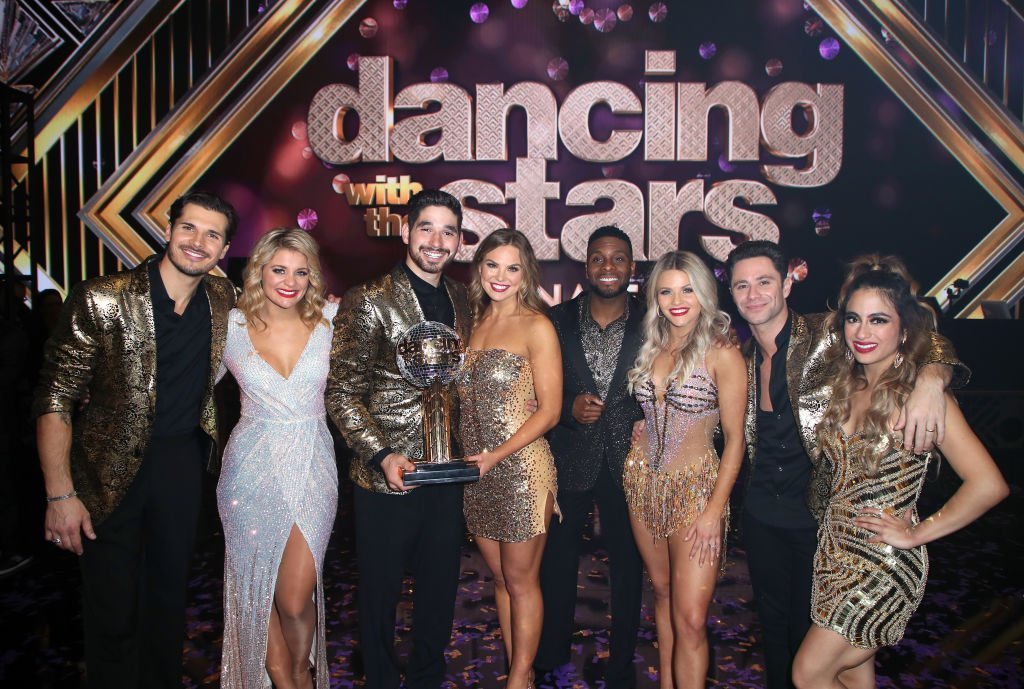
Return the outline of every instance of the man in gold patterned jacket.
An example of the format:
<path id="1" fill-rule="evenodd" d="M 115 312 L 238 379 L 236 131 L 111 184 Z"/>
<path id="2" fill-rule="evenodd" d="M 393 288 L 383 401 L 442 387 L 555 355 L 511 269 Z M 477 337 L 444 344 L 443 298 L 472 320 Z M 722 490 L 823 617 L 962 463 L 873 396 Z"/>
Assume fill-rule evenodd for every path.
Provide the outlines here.
<path id="1" fill-rule="evenodd" d="M 225 342 L 227 316 L 236 294 L 229 280 L 207 275 L 225 255 L 238 221 L 234 209 L 219 197 L 203 192 L 190 192 L 175 201 L 170 210 L 165 252 L 132 270 L 85 281 L 73 288 L 47 346 L 34 406 L 39 450 L 47 497 L 45 536 L 58 547 L 80 555 L 83 586 L 87 681 L 90 688 L 181 687 L 187 581 L 201 494 L 203 466 L 216 456 L 217 425 L 213 389 Z M 79 415 L 74 413 L 87 390 L 89 401 Z"/>
<path id="2" fill-rule="evenodd" d="M 832 395 L 823 368 L 823 354 L 831 342 L 823 326 L 827 314 L 801 315 L 790 311 L 786 302 L 792 283 L 786 259 L 778 245 L 767 241 L 747 241 L 733 250 L 727 262 L 731 294 L 742 317 L 749 323 L 753 336 L 743 347 L 748 369 L 748 399 L 745 430 L 750 465 L 742 521 L 750 577 L 762 629 L 768 689 L 791 688 L 791 663 L 810 624 L 812 564 L 817 542 L 817 524 L 829 498 L 830 478 L 826 466 L 819 461 L 815 431 Z M 948 340 L 935 336 L 928 366 L 922 368 L 897 428 L 903 428 L 907 446 L 922 452 L 941 440 L 945 388 L 955 372 L 957 385 L 964 383 L 969 373 L 958 361 Z"/>
<path id="3" fill-rule="evenodd" d="M 462 210 L 458 200 L 443 191 L 425 190 L 411 198 L 401 236 L 408 248 L 404 260 L 387 274 L 348 291 L 335 319 L 330 373 L 325 394 L 327 410 L 354 454 L 351 466 L 359 573 L 358 609 L 367 689 L 397 689 L 401 678 L 394 647 L 395 615 L 405 569 L 410 568 L 415 576 L 413 646 L 405 672 L 408 689 L 439 689 L 445 674 L 444 650 L 450 640 L 463 537 L 461 484 L 429 485 L 406 491 L 402 474 L 415 468 L 409 457 L 423 457 L 421 392 L 403 378 L 396 363 L 396 344 L 411 327 L 424 320 L 446 323 L 467 342 L 472 322 L 465 285 L 442 275 L 460 246 Z"/>

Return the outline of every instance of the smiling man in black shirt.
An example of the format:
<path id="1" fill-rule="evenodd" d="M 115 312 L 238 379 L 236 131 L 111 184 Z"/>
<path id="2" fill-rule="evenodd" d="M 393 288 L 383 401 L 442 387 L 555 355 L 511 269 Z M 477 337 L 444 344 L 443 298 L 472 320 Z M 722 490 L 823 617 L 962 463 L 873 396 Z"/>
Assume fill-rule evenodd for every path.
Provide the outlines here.
<path id="1" fill-rule="evenodd" d="M 822 366 L 824 352 L 831 343 L 822 325 L 827 314 L 800 315 L 789 310 L 786 301 L 792 285 L 783 251 L 770 241 L 748 241 L 734 249 L 727 260 L 731 292 L 738 310 L 750 326 L 753 337 L 743 346 L 748 368 L 748 403 L 745 432 L 751 469 L 743 514 L 743 529 L 752 586 L 761 624 L 768 689 L 784 689 L 792 686 L 790 676 L 793 659 L 810 624 L 810 608 L 813 559 L 817 543 L 817 522 L 829 497 L 830 477 L 818 456 L 815 429 L 831 398 L 831 389 Z M 943 391 L 955 371 L 958 383 L 966 382 L 967 371 L 956 359 L 949 342 L 938 336 L 934 337 L 928 365 L 922 369 L 897 428 L 903 428 L 906 446 L 920 453 L 942 440 Z M 925 429 L 939 429 L 927 438 Z"/>

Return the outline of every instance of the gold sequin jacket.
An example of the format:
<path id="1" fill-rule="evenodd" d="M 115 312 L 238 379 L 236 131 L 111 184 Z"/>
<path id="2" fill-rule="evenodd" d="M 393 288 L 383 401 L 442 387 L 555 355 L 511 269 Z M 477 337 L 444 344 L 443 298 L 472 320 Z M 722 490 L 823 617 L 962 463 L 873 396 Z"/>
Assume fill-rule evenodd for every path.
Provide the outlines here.
<path id="1" fill-rule="evenodd" d="M 350 468 L 350 476 L 354 483 L 364 489 L 380 493 L 399 494 L 389 489 L 382 473 L 370 460 L 380 451 L 387 447 L 411 457 L 421 456 L 423 451 L 420 390 L 404 379 L 397 366 L 396 347 L 401 338 L 411 327 L 425 319 L 412 286 L 402 267 L 398 265 L 389 274 L 348 290 L 335 318 L 330 372 L 325 393 L 327 411 L 355 456 Z M 454 307 L 456 331 L 467 345 L 471 326 L 471 318 L 466 286 L 445 276 L 443 282 Z"/>
<path id="2" fill-rule="evenodd" d="M 156 407 L 156 337 L 148 267 L 156 255 L 134 269 L 85 281 L 72 288 L 58 323 L 46 345 L 43 363 L 32 409 L 35 417 L 54 412 L 72 415 L 83 395 L 88 391 L 90 402 L 73 421 L 70 465 L 73 482 L 94 523 L 102 521 L 118 505 L 136 475 L 149 444 Z M 227 315 L 235 301 L 235 290 L 230 280 L 207 275 L 202 282 L 211 310 L 211 334 L 209 375 L 200 413 L 200 427 L 210 437 L 208 469 L 217 471 L 217 418 L 213 390 L 225 342 Z"/>
<path id="3" fill-rule="evenodd" d="M 787 386 L 791 404 L 804 447 L 814 466 L 806 497 L 808 508 L 819 522 L 830 498 L 831 476 L 825 462 L 819 461 L 819 457 L 816 429 L 831 399 L 832 390 L 826 374 L 824 354 L 834 340 L 831 332 L 827 330 L 828 313 L 804 315 L 791 312 L 791 333 L 786 359 Z M 749 462 L 753 465 L 757 443 L 757 406 L 759 397 L 756 361 L 756 340 L 752 337 L 744 344 L 743 351 L 747 363 L 748 395 L 744 428 Z M 961 387 L 969 380 L 970 370 L 957 359 L 953 345 L 944 337 L 936 333 L 932 336 L 932 346 L 925 363 L 945 364 L 953 369 L 952 388 Z"/>

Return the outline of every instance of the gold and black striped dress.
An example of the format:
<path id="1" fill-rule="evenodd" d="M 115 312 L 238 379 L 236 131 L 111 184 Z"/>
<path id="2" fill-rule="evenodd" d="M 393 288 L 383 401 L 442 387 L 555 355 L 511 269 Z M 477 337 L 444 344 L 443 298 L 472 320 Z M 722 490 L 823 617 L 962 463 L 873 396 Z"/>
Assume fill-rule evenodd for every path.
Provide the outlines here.
<path id="1" fill-rule="evenodd" d="M 867 543 L 872 533 L 855 525 L 853 520 L 864 507 L 876 507 L 892 515 L 908 517 L 915 525 L 918 520 L 916 505 L 926 472 L 929 456 L 906 452 L 896 437 L 880 439 L 884 453 L 877 476 L 866 477 L 857 456 L 870 448 L 859 436 L 847 436 L 840 428 L 832 438 L 827 438 L 823 449 L 832 466 L 832 496 L 818 531 L 818 545 L 815 557 L 812 597 L 812 621 L 817 625 L 838 632 L 855 647 L 870 648 L 895 644 L 902 638 L 907 622 L 921 601 L 928 573 L 928 559 L 925 547 L 901 549 L 882 543 Z"/>

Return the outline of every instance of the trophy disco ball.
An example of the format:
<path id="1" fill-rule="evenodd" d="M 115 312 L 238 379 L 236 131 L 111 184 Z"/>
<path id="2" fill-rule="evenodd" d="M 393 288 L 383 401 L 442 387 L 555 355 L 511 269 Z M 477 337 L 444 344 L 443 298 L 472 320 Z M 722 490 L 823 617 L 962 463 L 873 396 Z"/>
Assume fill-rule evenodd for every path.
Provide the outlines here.
<path id="1" fill-rule="evenodd" d="M 397 347 L 397 365 L 404 378 L 417 387 L 428 387 L 436 382 L 446 385 L 452 381 L 462 367 L 465 356 L 465 348 L 459 336 L 453 329 L 442 323 L 431 321 L 423 321 L 409 329 L 401 338 Z"/>

